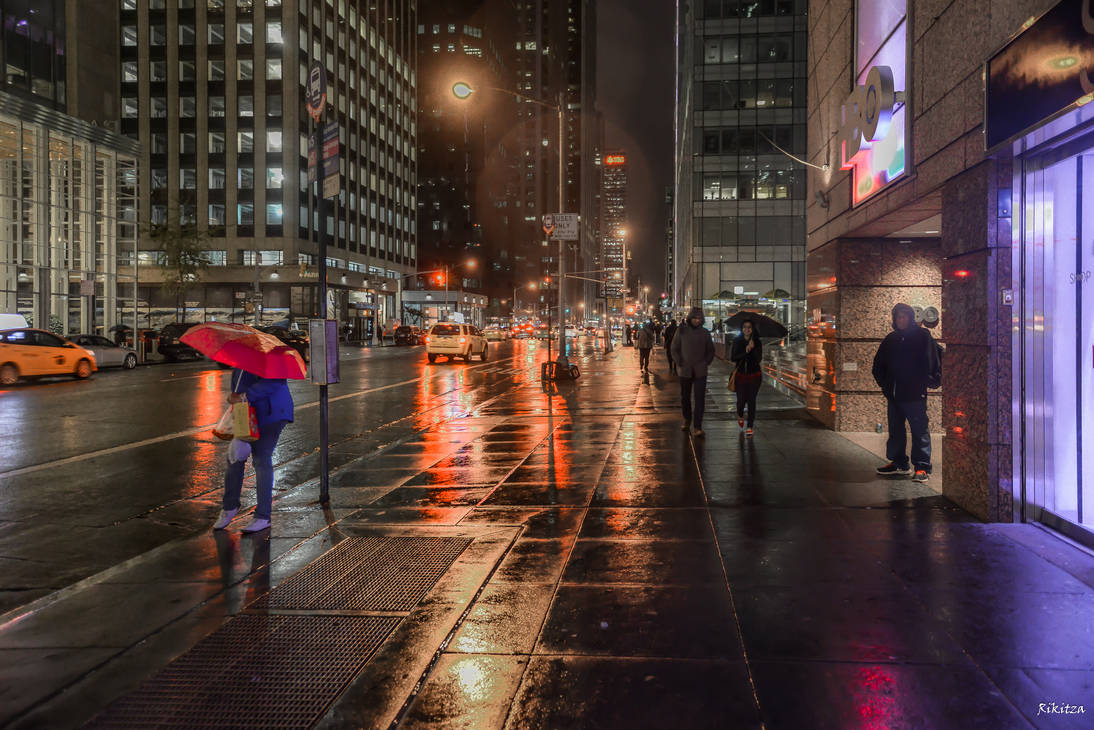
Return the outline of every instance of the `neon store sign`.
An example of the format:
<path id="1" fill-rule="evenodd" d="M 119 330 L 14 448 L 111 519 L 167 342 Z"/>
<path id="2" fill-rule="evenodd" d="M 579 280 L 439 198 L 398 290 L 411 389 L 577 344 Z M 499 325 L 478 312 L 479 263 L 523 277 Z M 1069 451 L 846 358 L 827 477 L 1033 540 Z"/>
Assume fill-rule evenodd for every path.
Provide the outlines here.
<path id="1" fill-rule="evenodd" d="M 605 157 L 605 165 L 610 166 L 617 166 L 624 165 L 626 160 L 625 156 L 621 155 L 610 155 Z"/>
<path id="2" fill-rule="evenodd" d="M 852 171 L 852 203 L 857 205 L 869 199 L 903 176 L 907 171 L 906 142 L 907 137 L 905 99 L 907 69 L 906 0 L 898 0 L 882 3 L 869 0 L 857 0 L 856 86 L 841 107 L 841 127 L 839 132 L 840 168 Z"/>

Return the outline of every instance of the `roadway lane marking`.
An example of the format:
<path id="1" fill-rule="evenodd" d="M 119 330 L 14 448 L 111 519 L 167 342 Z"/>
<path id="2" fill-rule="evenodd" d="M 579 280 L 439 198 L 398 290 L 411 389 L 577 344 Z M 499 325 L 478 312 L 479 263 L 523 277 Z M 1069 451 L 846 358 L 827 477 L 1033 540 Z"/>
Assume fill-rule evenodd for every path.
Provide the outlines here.
<path id="1" fill-rule="evenodd" d="M 0 478 L 9 478 L 37 472 L 45 469 L 77 463 L 98 457 L 122 452 L 179 438 L 195 435 L 212 429 L 216 424 L 212 423 L 207 425 L 100 450 L 4 472 L 0 472 Z M 439 372 L 430 375 L 377 387 L 340 395 L 329 399 L 329 402 L 335 402 L 443 377 L 447 373 Z M 463 372 L 499 364 L 496 362 L 489 362 L 476 365 L 468 365 L 459 371 L 448 372 Z M 317 400 L 295 406 L 294 412 L 319 406 Z"/>

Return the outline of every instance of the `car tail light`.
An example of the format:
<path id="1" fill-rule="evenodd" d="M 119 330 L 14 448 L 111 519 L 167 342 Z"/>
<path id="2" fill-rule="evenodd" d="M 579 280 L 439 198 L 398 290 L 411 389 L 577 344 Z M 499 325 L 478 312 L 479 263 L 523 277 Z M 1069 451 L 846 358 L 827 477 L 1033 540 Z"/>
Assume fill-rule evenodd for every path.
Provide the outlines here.
<path id="1" fill-rule="evenodd" d="M 467 338 L 465 337 L 460 337 L 459 339 L 459 343 L 461 344 L 465 344 L 467 342 Z"/>

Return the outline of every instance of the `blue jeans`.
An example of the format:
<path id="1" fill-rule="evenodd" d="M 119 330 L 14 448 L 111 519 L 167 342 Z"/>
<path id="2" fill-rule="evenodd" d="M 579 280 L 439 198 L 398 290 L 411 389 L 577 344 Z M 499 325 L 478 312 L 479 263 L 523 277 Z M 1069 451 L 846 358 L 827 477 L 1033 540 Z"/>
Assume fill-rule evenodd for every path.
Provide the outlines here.
<path id="1" fill-rule="evenodd" d="M 705 397 L 707 377 L 688 378 L 680 377 L 681 393 L 681 401 L 684 421 L 690 423 L 697 429 L 701 429 L 705 406 Z M 692 397 L 694 393 L 694 413 L 692 405 Z"/>
<path id="2" fill-rule="evenodd" d="M 274 474 L 272 456 L 281 433 L 288 421 L 279 421 L 259 426 L 260 438 L 251 444 L 252 450 L 251 458 L 255 467 L 256 481 L 257 505 L 254 518 L 270 519 L 272 508 L 272 494 Z M 224 492 L 222 506 L 224 510 L 239 510 L 245 466 L 243 461 L 228 465 L 225 474 Z"/>
<path id="3" fill-rule="evenodd" d="M 911 455 L 911 463 L 916 469 L 931 473 L 931 437 L 928 425 L 927 406 L 926 398 L 921 400 L 902 402 L 887 400 L 889 436 L 886 447 L 886 457 L 895 465 L 905 468 L 909 467 L 909 459 L 906 448 L 905 420 L 909 424 L 912 436 Z"/>

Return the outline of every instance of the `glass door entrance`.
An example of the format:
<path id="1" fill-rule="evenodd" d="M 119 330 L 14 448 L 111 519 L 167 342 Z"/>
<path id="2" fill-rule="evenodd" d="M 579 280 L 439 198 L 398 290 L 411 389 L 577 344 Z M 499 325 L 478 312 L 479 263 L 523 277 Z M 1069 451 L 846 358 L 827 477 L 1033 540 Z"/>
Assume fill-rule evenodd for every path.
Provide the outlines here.
<path id="1" fill-rule="evenodd" d="M 1021 368 L 1023 510 L 1027 519 L 1094 527 L 1094 138 L 1084 143 L 1070 143 L 1044 156 L 1023 161 L 1023 208 L 1020 282 L 1023 286 Z"/>

